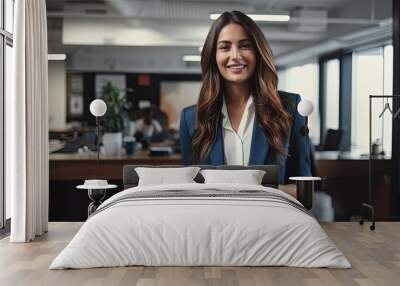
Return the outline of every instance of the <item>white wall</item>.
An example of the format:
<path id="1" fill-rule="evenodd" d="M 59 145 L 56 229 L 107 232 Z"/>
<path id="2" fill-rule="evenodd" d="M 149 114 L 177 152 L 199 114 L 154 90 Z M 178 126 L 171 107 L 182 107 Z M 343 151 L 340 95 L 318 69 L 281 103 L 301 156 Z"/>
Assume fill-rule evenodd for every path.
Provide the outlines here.
<path id="1" fill-rule="evenodd" d="M 66 89 L 66 72 L 65 61 L 48 61 L 48 70 L 49 78 L 48 82 L 49 108 L 49 129 L 62 129 L 66 128 Z"/>

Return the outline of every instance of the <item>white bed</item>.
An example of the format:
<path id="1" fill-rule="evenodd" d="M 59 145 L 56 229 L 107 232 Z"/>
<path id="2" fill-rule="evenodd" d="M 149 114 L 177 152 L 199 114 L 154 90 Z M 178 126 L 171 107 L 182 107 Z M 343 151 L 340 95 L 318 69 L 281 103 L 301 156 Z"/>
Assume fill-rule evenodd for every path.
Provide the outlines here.
<path id="1" fill-rule="evenodd" d="M 278 266 L 350 268 L 350 263 L 327 235 L 315 219 L 292 197 L 276 189 L 262 186 L 238 184 L 209 184 L 190 183 L 152 186 L 139 186 L 128 189 L 115 195 L 103 203 L 95 214 L 88 219 L 65 249 L 61 252 L 51 264 L 49 269 L 105 267 L 136 265 L 155 266 Z M 190 194 L 201 194 L 195 197 Z"/>

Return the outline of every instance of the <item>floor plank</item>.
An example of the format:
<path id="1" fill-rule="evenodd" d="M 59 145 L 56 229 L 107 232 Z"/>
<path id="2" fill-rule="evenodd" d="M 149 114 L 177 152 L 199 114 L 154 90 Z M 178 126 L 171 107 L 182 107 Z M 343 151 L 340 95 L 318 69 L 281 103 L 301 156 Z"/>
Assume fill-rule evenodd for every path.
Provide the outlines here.
<path id="1" fill-rule="evenodd" d="M 49 224 L 49 232 L 31 243 L 10 243 L 8 238 L 0 240 L 0 286 L 15 285 L 64 285 L 68 286 L 77 285 L 125 285 L 148 286 L 178 286 L 183 285 L 206 286 L 224 285 L 235 286 L 296 285 L 314 286 L 321 285 L 383 285 L 387 286 L 400 284 L 397 277 L 400 272 L 400 222 L 379 222 L 375 231 L 370 231 L 367 225 L 361 226 L 354 222 L 339 222 L 322 224 L 323 228 L 343 252 L 352 264 L 353 269 L 315 269 L 280 267 L 146 267 L 142 266 L 77 270 L 64 270 L 50 271 L 48 267 L 57 254 L 63 249 L 80 227 L 82 223 L 66 223 L 58 222 Z"/>

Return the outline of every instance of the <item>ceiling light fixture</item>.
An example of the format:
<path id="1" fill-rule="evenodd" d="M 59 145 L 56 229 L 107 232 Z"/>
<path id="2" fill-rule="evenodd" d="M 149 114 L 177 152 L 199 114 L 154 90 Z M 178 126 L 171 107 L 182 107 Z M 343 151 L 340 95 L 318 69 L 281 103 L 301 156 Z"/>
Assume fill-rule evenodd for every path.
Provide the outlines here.
<path id="1" fill-rule="evenodd" d="M 66 60 L 66 54 L 48 54 L 48 60 Z"/>
<path id="2" fill-rule="evenodd" d="M 255 21 L 260 22 L 286 22 L 290 20 L 290 16 L 285 14 L 247 14 L 247 16 L 248 16 Z M 210 14 L 210 17 L 208 17 L 212 20 L 216 20 L 221 14 Z"/>
<path id="3" fill-rule="evenodd" d="M 199 55 L 184 55 L 182 58 L 183 61 L 188 62 L 197 62 L 201 61 L 201 56 Z"/>

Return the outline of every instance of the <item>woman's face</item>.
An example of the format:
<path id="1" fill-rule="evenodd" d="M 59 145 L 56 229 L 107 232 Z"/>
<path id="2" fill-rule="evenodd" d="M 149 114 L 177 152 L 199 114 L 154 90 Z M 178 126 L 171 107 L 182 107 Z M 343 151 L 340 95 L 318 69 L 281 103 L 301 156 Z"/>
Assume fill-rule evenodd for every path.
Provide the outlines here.
<path id="1" fill-rule="evenodd" d="M 230 82 L 239 83 L 249 80 L 254 72 L 256 64 L 256 56 L 255 49 L 250 39 L 240 24 L 230 23 L 223 28 L 218 36 L 216 54 L 216 61 L 220 73 L 224 79 Z"/>

